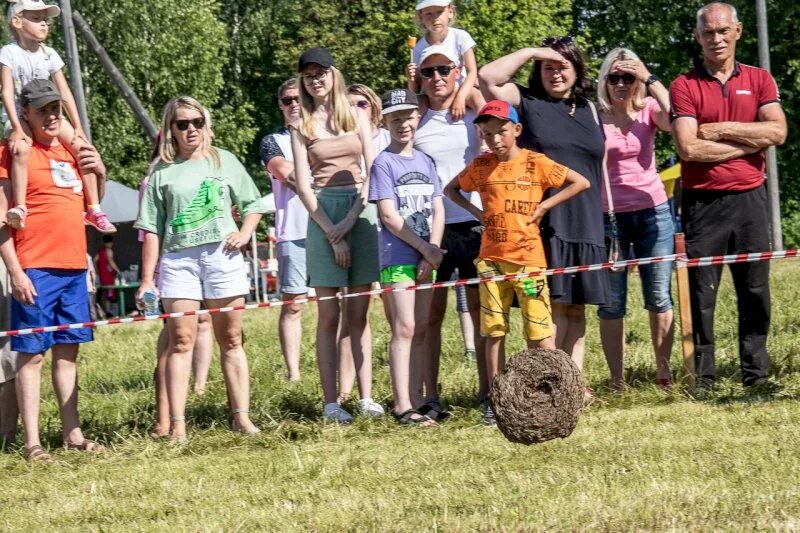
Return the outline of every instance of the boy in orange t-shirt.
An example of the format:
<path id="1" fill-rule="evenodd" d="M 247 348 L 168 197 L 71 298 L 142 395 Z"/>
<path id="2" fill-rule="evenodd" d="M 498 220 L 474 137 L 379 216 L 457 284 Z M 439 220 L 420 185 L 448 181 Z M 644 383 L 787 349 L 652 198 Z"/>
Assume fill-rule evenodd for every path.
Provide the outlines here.
<path id="1" fill-rule="evenodd" d="M 548 210 L 589 188 L 590 184 L 583 176 L 551 160 L 542 154 L 519 148 L 516 143 L 522 130 L 516 110 L 507 101 L 493 100 L 482 108 L 475 119 L 491 152 L 478 157 L 447 185 L 444 192 L 447 196 L 482 222 L 484 226 L 479 257 L 475 262 L 478 274 L 482 277 L 543 271 L 547 266 L 538 224 Z M 479 285 L 481 308 L 481 335 L 487 338 L 487 373 L 490 382 L 505 365 L 503 340 L 509 329 L 509 311 L 516 291 L 524 323 L 524 331 L 529 348 L 555 348 L 547 282 L 543 275 L 509 281 L 490 281 Z M 478 191 L 483 205 L 483 211 L 465 200 L 460 192 Z M 544 201 L 545 190 L 565 185 L 560 191 Z M 489 408 L 483 418 L 488 424 L 494 419 Z"/>

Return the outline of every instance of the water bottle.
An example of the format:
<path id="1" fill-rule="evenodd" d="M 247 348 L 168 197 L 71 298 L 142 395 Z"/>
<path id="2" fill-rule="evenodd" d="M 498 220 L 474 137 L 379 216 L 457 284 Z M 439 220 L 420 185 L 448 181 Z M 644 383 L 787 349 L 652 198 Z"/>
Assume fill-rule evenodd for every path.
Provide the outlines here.
<path id="1" fill-rule="evenodd" d="M 147 288 L 144 292 L 142 296 L 142 301 L 144 305 L 144 313 L 146 316 L 157 315 L 159 314 L 158 303 L 159 299 L 155 292 L 152 288 Z"/>

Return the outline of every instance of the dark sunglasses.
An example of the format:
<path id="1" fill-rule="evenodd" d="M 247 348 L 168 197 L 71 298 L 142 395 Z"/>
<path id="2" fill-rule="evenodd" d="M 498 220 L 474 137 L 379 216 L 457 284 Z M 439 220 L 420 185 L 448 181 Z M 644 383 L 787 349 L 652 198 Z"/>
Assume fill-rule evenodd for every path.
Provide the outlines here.
<path id="1" fill-rule="evenodd" d="M 626 85 L 632 85 L 636 81 L 636 77 L 632 74 L 628 73 L 621 74 L 615 73 L 607 75 L 607 81 L 612 85 L 617 85 L 621 81 Z"/>
<path id="2" fill-rule="evenodd" d="M 186 131 L 190 124 L 198 130 L 202 129 L 206 123 L 205 118 L 200 117 L 195 119 L 187 120 L 176 120 L 173 122 L 179 131 Z"/>
<path id="3" fill-rule="evenodd" d="M 364 100 L 358 100 L 352 104 L 352 106 L 357 107 L 363 110 L 365 110 L 369 108 L 370 107 L 370 103 L 368 101 Z"/>
<path id="4" fill-rule="evenodd" d="M 551 47 L 556 44 L 573 45 L 574 41 L 573 37 L 569 35 L 560 37 L 553 36 L 545 37 L 542 41 L 542 46 Z"/>
<path id="5" fill-rule="evenodd" d="M 435 72 L 439 74 L 443 78 L 448 76 L 451 72 L 456 67 L 452 65 L 443 65 L 445 66 L 429 67 L 420 69 L 421 77 L 428 79 L 433 78 Z"/>
<path id="6" fill-rule="evenodd" d="M 283 105 L 288 106 L 295 102 L 299 102 L 299 96 L 292 96 L 288 97 L 281 97 L 280 100 Z"/>

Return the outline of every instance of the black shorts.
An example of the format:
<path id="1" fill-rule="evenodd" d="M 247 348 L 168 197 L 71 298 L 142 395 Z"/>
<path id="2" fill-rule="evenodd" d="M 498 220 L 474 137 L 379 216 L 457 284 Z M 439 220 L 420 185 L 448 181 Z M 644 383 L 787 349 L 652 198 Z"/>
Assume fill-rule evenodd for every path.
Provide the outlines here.
<path id="1" fill-rule="evenodd" d="M 480 224 L 476 221 L 470 221 L 445 225 L 442 247 L 447 252 L 441 265 L 437 270 L 437 280 L 442 281 L 450 280 L 455 270 L 458 269 L 459 279 L 477 278 L 477 271 L 473 261 L 478 257 L 481 244 Z"/>

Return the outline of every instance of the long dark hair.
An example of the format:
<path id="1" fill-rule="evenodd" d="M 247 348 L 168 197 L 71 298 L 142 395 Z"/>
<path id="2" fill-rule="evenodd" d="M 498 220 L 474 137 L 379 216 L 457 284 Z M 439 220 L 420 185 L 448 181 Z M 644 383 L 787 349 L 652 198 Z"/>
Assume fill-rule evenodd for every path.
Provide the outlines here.
<path id="1" fill-rule="evenodd" d="M 579 99 L 588 99 L 591 92 L 591 85 L 585 60 L 582 53 L 576 46 L 572 37 L 566 36 L 567 37 L 555 38 L 550 37 L 543 40 L 543 45 L 551 48 L 566 58 L 573 66 L 576 72 L 576 82 L 572 89 L 572 97 Z M 542 83 L 542 61 L 535 61 L 534 67 L 528 79 L 528 86 L 533 95 L 539 98 L 545 98 L 549 96 Z"/>

